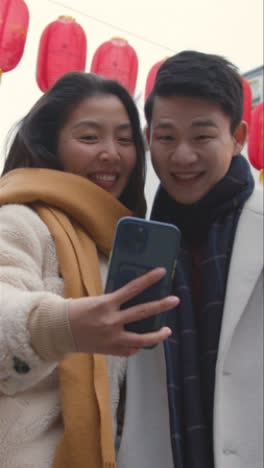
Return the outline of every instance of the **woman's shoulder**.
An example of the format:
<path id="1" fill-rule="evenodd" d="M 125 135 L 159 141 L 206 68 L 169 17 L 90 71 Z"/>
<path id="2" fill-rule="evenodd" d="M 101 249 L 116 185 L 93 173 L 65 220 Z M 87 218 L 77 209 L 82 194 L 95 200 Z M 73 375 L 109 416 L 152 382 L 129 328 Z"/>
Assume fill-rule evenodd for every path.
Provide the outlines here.
<path id="1" fill-rule="evenodd" d="M 50 232 L 45 224 L 34 210 L 25 205 L 15 204 L 8 204 L 0 207 L 0 223 L 1 227 L 0 234 L 0 242 L 2 250 L 13 251 L 23 251 L 28 254 L 39 257 L 40 252 L 46 252 L 48 246 L 54 243 Z"/>
<path id="2" fill-rule="evenodd" d="M 0 209 L 0 213 L 1 217 L 4 216 L 9 218 L 18 217 L 23 219 L 24 217 L 33 219 L 35 218 L 39 218 L 39 216 L 28 206 L 24 204 L 17 204 L 9 203 L 11 204 L 6 204 L 1 206 Z"/>
<path id="3" fill-rule="evenodd" d="M 40 233 L 49 233 L 48 229 L 36 212 L 27 205 L 19 204 L 7 204 L 0 207 L 0 212 L 1 232 L 5 227 L 15 231 L 19 230 L 21 233 L 25 230 L 26 231 L 36 231 Z"/>

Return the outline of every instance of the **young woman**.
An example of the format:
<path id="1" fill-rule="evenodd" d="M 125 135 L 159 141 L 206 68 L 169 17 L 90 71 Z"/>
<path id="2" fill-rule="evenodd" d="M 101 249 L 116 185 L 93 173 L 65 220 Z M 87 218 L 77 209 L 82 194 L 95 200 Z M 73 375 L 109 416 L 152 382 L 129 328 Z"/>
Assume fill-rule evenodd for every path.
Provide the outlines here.
<path id="1" fill-rule="evenodd" d="M 178 301 L 174 296 L 155 302 L 120 311 L 120 305 L 161 278 L 164 273 L 163 269 L 156 269 L 113 293 L 104 295 L 103 290 L 107 258 L 111 248 L 116 223 L 121 217 L 133 213 L 138 216 L 145 215 L 145 202 L 143 193 L 144 175 L 144 149 L 136 107 L 127 91 L 118 83 L 92 74 L 73 72 L 65 75 L 38 101 L 21 123 L 9 151 L 0 182 L 0 450 L 1 468 L 51 468 L 111 468 L 115 466 L 115 458 L 111 415 L 114 421 L 119 397 L 119 386 L 124 370 L 122 359 L 103 355 L 126 356 L 134 354 L 142 347 L 157 343 L 168 337 L 170 330 L 164 327 L 158 332 L 140 335 L 125 331 L 124 324 L 174 307 Z"/>

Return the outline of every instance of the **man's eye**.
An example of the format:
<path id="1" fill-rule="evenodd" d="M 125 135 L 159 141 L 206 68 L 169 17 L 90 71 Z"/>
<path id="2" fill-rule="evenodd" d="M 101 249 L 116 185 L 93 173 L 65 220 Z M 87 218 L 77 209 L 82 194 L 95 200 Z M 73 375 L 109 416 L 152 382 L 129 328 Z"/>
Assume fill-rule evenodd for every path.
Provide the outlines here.
<path id="1" fill-rule="evenodd" d="M 200 139 L 200 141 L 212 139 L 213 137 L 210 135 L 199 135 L 194 138 L 199 141 Z"/>

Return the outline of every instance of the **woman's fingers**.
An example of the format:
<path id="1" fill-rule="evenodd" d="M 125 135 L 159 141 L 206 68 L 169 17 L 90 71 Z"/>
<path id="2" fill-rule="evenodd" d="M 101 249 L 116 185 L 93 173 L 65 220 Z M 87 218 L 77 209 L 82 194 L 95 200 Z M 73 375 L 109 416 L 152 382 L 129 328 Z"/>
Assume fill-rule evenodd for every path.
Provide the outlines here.
<path id="1" fill-rule="evenodd" d="M 142 348 L 147 347 L 151 347 L 154 345 L 158 344 L 168 338 L 172 334 L 171 330 L 167 327 L 162 327 L 161 329 L 155 332 L 148 333 L 139 335 L 139 334 L 134 333 L 123 330 L 120 336 L 117 344 L 113 346 L 111 350 L 111 354 L 117 356 L 129 357 L 139 352 Z"/>
<path id="2" fill-rule="evenodd" d="M 160 280 L 165 276 L 166 272 L 166 268 L 160 267 L 162 268 L 156 268 L 141 276 L 131 281 L 124 286 L 113 293 L 109 293 L 112 297 L 116 304 L 122 305 L 124 303 L 136 296 L 144 290 Z"/>
<path id="3" fill-rule="evenodd" d="M 120 344 L 124 344 L 124 348 L 129 348 L 125 351 L 129 353 L 129 349 L 135 350 L 139 350 L 145 347 L 149 347 L 159 343 L 166 339 L 170 336 L 172 332 L 171 332 L 170 328 L 166 327 L 162 327 L 159 331 L 152 332 L 141 334 L 134 333 L 126 331 L 125 330 L 120 338 Z"/>
<path id="4" fill-rule="evenodd" d="M 175 307 L 179 304 L 179 298 L 175 296 L 168 296 L 158 301 L 154 301 L 146 303 L 131 307 L 126 309 L 120 310 L 120 319 L 119 323 L 124 325 L 131 322 L 149 317 L 166 311 L 171 309 Z"/>

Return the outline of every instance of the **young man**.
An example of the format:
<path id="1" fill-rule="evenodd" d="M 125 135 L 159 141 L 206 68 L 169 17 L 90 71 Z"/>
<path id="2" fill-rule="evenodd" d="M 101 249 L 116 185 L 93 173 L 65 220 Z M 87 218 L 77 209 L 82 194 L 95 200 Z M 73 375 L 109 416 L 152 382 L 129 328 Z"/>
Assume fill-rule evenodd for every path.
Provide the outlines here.
<path id="1" fill-rule="evenodd" d="M 181 298 L 180 306 L 168 314 L 167 321 L 173 332 L 170 338 L 152 351 L 144 350 L 128 361 L 126 413 L 120 450 L 118 456 L 118 468 L 263 468 L 263 431 L 262 427 L 263 375 L 263 190 L 255 188 L 248 161 L 240 154 L 247 137 L 247 124 L 242 121 L 243 105 L 243 90 L 240 76 L 233 65 L 221 57 L 192 51 L 185 51 L 167 59 L 158 71 L 154 87 L 146 103 L 145 110 L 148 127 L 147 131 L 153 164 L 161 183 L 154 202 L 151 218 L 176 224 L 182 231 L 182 246 L 177 265 L 173 292 Z"/>

